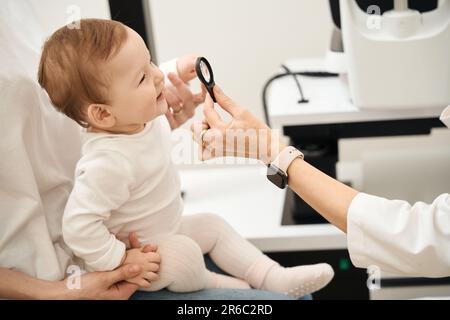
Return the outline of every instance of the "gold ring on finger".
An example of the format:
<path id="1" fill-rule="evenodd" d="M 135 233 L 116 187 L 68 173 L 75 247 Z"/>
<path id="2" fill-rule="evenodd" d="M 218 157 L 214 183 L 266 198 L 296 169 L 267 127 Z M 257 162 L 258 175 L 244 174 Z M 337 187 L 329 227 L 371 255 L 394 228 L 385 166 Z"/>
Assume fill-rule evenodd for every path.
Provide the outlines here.
<path id="1" fill-rule="evenodd" d="M 208 131 L 207 129 L 203 129 L 200 134 L 200 140 L 202 144 L 202 147 L 206 146 L 205 145 L 204 136 L 207 131 Z"/>

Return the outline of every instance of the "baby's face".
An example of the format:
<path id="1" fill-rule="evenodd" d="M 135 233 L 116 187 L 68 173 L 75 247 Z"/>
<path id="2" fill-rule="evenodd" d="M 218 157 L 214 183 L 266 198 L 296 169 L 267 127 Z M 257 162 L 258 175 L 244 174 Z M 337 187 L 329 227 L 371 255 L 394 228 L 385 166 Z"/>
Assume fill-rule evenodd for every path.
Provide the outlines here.
<path id="1" fill-rule="evenodd" d="M 111 106 L 110 110 L 116 121 L 114 129 L 119 132 L 124 132 L 132 130 L 139 127 L 160 115 L 165 114 L 168 108 L 167 103 L 162 93 L 164 86 L 164 76 L 157 66 L 153 64 L 148 50 L 143 40 L 134 30 L 127 28 L 128 38 L 116 55 L 106 63 L 105 68 L 108 79 L 108 94 Z"/>

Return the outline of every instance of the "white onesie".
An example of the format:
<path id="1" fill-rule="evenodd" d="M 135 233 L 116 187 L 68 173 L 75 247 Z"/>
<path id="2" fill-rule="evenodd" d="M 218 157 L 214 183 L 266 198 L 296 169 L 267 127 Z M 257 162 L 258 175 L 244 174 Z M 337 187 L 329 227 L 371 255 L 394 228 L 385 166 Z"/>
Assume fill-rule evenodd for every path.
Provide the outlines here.
<path id="1" fill-rule="evenodd" d="M 146 124 L 142 132 L 133 135 L 119 134 L 83 133 L 82 157 L 76 166 L 74 187 L 66 206 L 63 221 L 63 230 L 64 238 L 76 255 L 84 259 L 87 269 L 99 271 L 112 270 L 119 266 L 126 249 L 124 243 L 116 238 L 114 234 L 127 234 L 135 230 L 141 243 L 151 243 L 158 235 L 174 233 L 179 227 L 183 206 L 180 194 L 180 184 L 178 174 L 170 158 L 170 127 L 164 115 Z"/>

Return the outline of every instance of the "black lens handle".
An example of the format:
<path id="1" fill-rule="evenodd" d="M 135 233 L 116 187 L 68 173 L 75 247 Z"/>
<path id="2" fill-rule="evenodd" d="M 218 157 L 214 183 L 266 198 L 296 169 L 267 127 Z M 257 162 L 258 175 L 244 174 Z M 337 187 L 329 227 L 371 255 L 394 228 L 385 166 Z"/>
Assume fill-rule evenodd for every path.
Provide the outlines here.
<path id="1" fill-rule="evenodd" d="M 198 57 L 196 63 L 195 68 L 197 75 L 199 79 L 204 85 L 206 89 L 215 103 L 217 102 L 213 91 L 215 84 L 213 72 L 210 64 L 207 59 L 203 57 Z M 210 77 L 209 81 L 206 80 L 202 72 L 201 65 L 203 62 L 206 66 L 208 70 Z"/>

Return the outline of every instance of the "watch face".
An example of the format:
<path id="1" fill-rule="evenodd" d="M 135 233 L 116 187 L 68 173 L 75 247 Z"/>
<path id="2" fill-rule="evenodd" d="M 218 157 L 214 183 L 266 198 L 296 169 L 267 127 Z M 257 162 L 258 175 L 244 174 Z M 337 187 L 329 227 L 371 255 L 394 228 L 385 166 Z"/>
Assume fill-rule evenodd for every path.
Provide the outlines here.
<path id="1" fill-rule="evenodd" d="M 280 188 L 283 189 L 286 187 L 287 183 L 287 177 L 285 173 L 280 169 L 274 165 L 271 164 L 268 168 L 267 171 L 267 178 L 273 183 Z"/>

